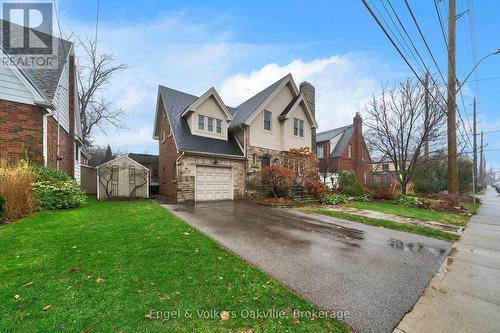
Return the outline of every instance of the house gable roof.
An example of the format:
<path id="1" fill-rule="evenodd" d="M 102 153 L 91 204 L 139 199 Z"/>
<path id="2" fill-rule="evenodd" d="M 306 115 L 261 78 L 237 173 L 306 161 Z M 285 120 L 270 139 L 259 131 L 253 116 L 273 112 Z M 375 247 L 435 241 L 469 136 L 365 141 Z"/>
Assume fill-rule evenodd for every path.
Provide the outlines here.
<path id="1" fill-rule="evenodd" d="M 197 108 L 199 106 L 210 97 L 214 97 L 215 100 L 218 105 L 225 114 L 226 114 L 227 120 L 232 120 L 233 116 L 233 114 L 229 111 L 228 107 L 224 104 L 221 98 L 214 87 L 212 87 L 209 89 L 182 112 L 181 117 L 184 117 L 191 112 L 195 111 Z"/>
<path id="2" fill-rule="evenodd" d="M 120 156 L 116 158 L 101 164 L 102 165 L 97 166 L 97 169 L 99 169 L 103 167 L 114 163 L 121 160 L 125 159 L 138 167 L 146 170 L 149 171 L 149 169 L 131 158 L 127 156 Z"/>
<path id="3" fill-rule="evenodd" d="M 243 103 L 236 107 L 237 111 L 230 125 L 230 128 L 233 128 L 245 123 L 249 120 L 256 114 L 259 109 L 266 105 L 273 95 L 279 91 L 285 84 L 291 82 L 296 92 L 297 90 L 290 74 L 286 75 L 286 76 L 275 82 Z"/>
<path id="4" fill-rule="evenodd" d="M 62 74 L 64 65 L 66 64 L 68 56 L 72 50 L 74 44 L 66 40 L 55 37 L 27 27 L 22 27 L 25 31 L 28 30 L 36 35 L 42 42 L 47 43 L 50 39 L 57 49 L 57 66 L 54 68 L 37 68 L 17 67 L 18 69 L 47 102 L 52 102 L 59 84 L 60 78 Z M 14 34 L 11 36 L 15 41 L 16 37 L 18 39 L 17 43 L 21 43 L 21 38 L 24 38 L 18 34 Z M 0 19 L 0 25 L 12 23 Z M 40 48 L 40 52 L 44 51 Z"/>
<path id="5" fill-rule="evenodd" d="M 232 133 L 228 133 L 228 141 L 212 138 L 192 135 L 186 119 L 181 116 L 186 109 L 196 101 L 199 97 L 159 85 L 158 99 L 158 103 L 162 103 L 168 119 L 174 140 L 179 151 L 203 153 L 211 155 L 225 155 L 239 157 L 243 157 L 244 154 Z M 158 114 L 160 109 L 158 106 L 156 117 L 154 138 L 159 139 L 159 122 L 163 115 Z M 227 110 L 231 113 L 231 107 Z"/>
<path id="6" fill-rule="evenodd" d="M 331 152 L 329 156 L 337 157 L 341 157 L 348 143 L 354 132 L 354 125 L 349 125 L 343 127 L 337 128 L 322 132 L 317 133 L 316 140 L 318 143 L 331 140 L 339 136 L 340 137 L 334 147 L 330 147 Z"/>
<path id="7" fill-rule="evenodd" d="M 305 100 L 303 94 L 302 96 L 302 93 L 294 97 L 288 105 L 280 115 L 279 118 L 280 120 L 289 119 L 291 115 L 298 105 L 302 105 L 304 107 L 306 115 L 307 115 L 308 119 L 312 126 L 311 127 L 315 128 L 317 127 L 317 123 L 310 108 L 308 104 Z"/>

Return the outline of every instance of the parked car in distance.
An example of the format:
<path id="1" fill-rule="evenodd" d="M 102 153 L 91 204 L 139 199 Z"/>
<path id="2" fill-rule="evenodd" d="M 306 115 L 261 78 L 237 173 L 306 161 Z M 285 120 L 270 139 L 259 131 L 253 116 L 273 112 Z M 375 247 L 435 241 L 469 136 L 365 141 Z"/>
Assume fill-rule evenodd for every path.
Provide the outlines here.
<path id="1" fill-rule="evenodd" d="M 495 186 L 496 191 L 499 193 L 500 193 L 500 183 L 497 183 Z"/>

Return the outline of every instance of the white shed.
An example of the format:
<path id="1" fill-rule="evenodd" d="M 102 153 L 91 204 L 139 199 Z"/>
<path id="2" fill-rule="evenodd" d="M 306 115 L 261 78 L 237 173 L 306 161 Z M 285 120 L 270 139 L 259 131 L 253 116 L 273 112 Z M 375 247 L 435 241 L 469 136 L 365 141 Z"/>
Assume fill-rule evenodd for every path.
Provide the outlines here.
<path id="1" fill-rule="evenodd" d="M 149 198 L 149 169 L 126 156 L 122 156 L 102 164 L 97 167 L 97 199 L 100 200 L 110 198 Z"/>

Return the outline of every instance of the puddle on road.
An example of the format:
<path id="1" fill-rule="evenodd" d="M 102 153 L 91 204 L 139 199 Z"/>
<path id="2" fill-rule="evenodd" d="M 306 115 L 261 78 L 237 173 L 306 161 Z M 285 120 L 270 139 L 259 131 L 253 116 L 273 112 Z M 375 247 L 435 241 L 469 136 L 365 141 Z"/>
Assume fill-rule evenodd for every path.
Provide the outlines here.
<path id="1" fill-rule="evenodd" d="M 425 250 L 426 250 L 434 254 L 441 256 L 445 254 L 446 250 L 442 248 L 438 248 L 426 246 L 424 243 L 420 242 L 417 243 L 413 242 L 403 242 L 403 241 L 392 238 L 388 240 L 387 244 L 392 248 L 399 250 L 411 252 L 421 252 Z"/>

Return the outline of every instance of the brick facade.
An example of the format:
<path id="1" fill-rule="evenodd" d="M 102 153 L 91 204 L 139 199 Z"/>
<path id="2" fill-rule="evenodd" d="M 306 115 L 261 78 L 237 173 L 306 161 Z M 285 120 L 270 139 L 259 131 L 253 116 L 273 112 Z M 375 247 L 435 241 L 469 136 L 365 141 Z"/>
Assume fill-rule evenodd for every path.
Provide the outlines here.
<path id="1" fill-rule="evenodd" d="M 9 161 L 12 162 L 22 159 L 29 159 L 41 164 L 45 163 L 43 153 L 43 120 L 44 114 L 48 114 L 48 111 L 38 106 L 4 100 L 0 100 L 0 157 L 6 156 Z M 47 165 L 53 168 L 57 168 L 59 163 L 59 169 L 73 177 L 75 165 L 75 99 L 73 98 L 76 94 L 74 81 L 75 79 L 75 63 L 74 56 L 69 56 L 69 125 L 70 133 L 57 123 L 53 116 L 47 116 Z"/>
<path id="2" fill-rule="evenodd" d="M 5 157 L 10 162 L 16 161 L 20 159 L 29 159 L 39 163 L 43 163 L 43 116 L 44 112 L 41 107 L 4 100 L 0 100 L 0 157 Z"/>
<path id="3" fill-rule="evenodd" d="M 324 155 L 323 157 L 319 156 L 320 160 L 319 166 L 320 168 L 320 173 L 328 173 L 337 174 L 343 171 L 352 171 L 355 173 L 357 181 L 361 184 L 367 186 L 371 184 L 373 180 L 372 171 L 372 163 L 362 133 L 362 120 L 358 113 L 353 121 L 354 128 L 354 132 L 346 145 L 340 157 L 329 156 L 329 151 L 330 153 L 334 147 L 330 147 L 330 141 L 318 142 L 318 145 L 323 145 Z M 349 156 L 349 146 L 351 146 L 351 156 Z"/>
<path id="4" fill-rule="evenodd" d="M 178 153 L 173 136 L 170 131 L 170 127 L 166 116 L 162 116 L 160 125 L 159 150 L 159 185 L 159 193 L 164 196 L 174 199 L 177 199 L 177 185 L 175 165 L 176 161 L 180 154 Z M 166 115 L 164 108 L 163 103 L 160 103 L 160 115 Z"/>
<path id="5" fill-rule="evenodd" d="M 64 128 L 58 124 L 56 120 L 52 117 L 48 117 L 47 122 L 47 166 L 54 168 L 58 168 L 72 177 L 74 173 L 74 160 L 73 156 L 74 152 L 74 139 L 70 134 L 66 132 Z M 61 158 L 58 165 L 58 134 L 59 136 L 59 155 Z M 59 133 L 57 132 L 59 127 Z"/>

